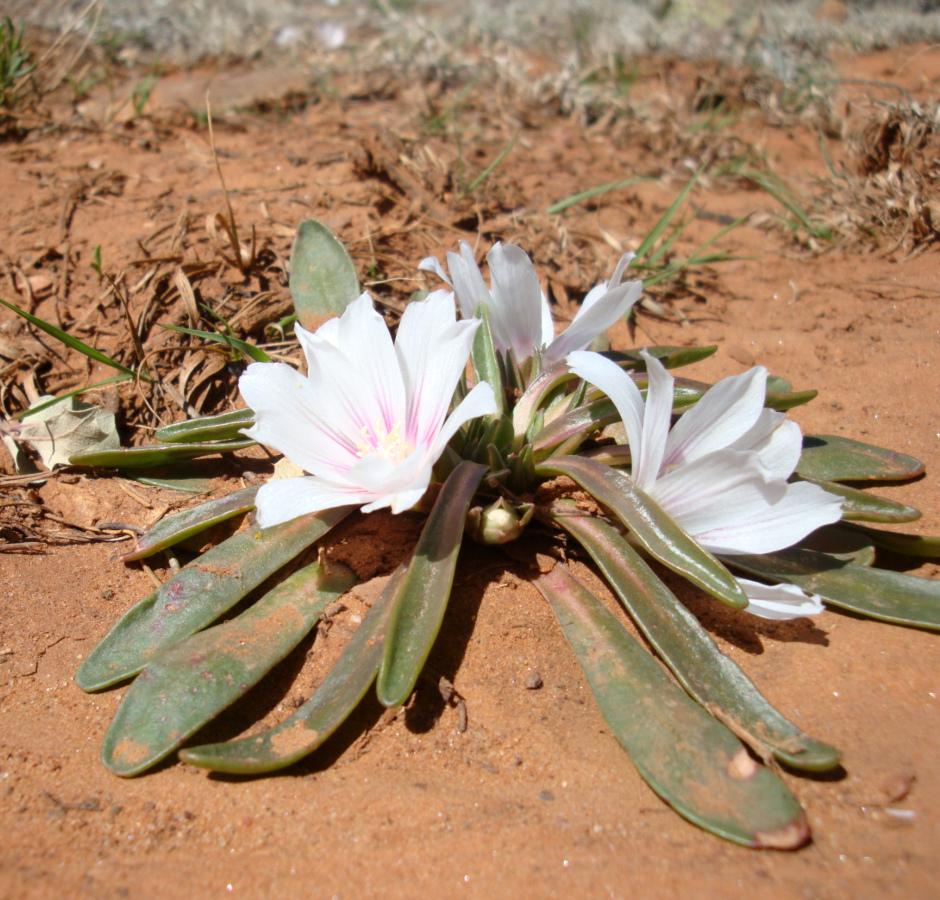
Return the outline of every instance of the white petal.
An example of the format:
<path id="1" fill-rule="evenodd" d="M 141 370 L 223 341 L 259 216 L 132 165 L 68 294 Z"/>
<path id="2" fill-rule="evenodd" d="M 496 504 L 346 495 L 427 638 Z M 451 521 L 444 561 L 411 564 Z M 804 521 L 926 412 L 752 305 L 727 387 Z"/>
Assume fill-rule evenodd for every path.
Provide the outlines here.
<path id="1" fill-rule="evenodd" d="M 642 292 L 642 282 L 636 281 L 622 285 L 591 298 L 591 292 L 565 332 L 552 343 L 546 355 L 550 364 L 559 361 L 570 353 L 585 348 L 597 337 L 603 334 L 614 324 L 622 318 L 639 298 Z"/>
<path id="2" fill-rule="evenodd" d="M 633 481 L 642 489 L 647 489 L 655 483 L 660 471 L 666 447 L 672 412 L 674 380 L 660 361 L 643 351 L 641 355 L 646 363 L 648 379 L 648 390 L 643 419 L 641 443 L 642 451 L 633 461 Z"/>
<path id="3" fill-rule="evenodd" d="M 447 284 L 452 286 L 451 280 L 448 276 L 439 260 L 436 257 L 430 256 L 423 259 L 418 265 L 418 269 L 422 271 L 428 271 L 434 273 Z"/>
<path id="4" fill-rule="evenodd" d="M 493 299 L 490 307 L 494 336 L 500 334 L 500 342 L 506 344 L 512 350 L 517 362 L 521 363 L 530 358 L 540 346 L 542 324 L 542 293 L 534 266 L 525 252 L 515 245 L 497 243 L 487 255 L 493 286 L 492 293 Z"/>
<path id="5" fill-rule="evenodd" d="M 458 382 L 468 360 L 475 333 L 480 324 L 478 319 L 457 322 L 452 293 L 438 290 L 423 301 L 409 304 L 402 318 L 394 346 L 405 378 L 408 404 L 404 436 L 416 445 L 430 445 L 444 422 Z"/>
<path id="6" fill-rule="evenodd" d="M 705 488 L 699 487 L 693 500 L 687 503 L 688 509 L 676 519 L 710 552 L 726 554 L 773 552 L 794 545 L 819 527 L 838 521 L 841 517 L 841 499 L 805 482 L 790 484 L 764 481 L 760 468 L 742 461 L 741 467 L 747 469 L 736 478 L 733 473 L 727 475 L 724 484 L 715 480 Z M 704 464 L 724 454 L 714 454 L 684 468 L 700 467 L 698 475 L 703 476 Z M 658 500 L 662 479 L 653 491 Z"/>
<path id="7" fill-rule="evenodd" d="M 460 426 L 471 419 L 495 413 L 497 409 L 493 390 L 488 382 L 481 382 L 473 387 L 448 417 L 436 439 L 432 451 L 432 463 L 436 461 Z"/>
<path id="8" fill-rule="evenodd" d="M 447 254 L 448 266 L 463 318 L 470 319 L 474 317 L 480 304 L 486 305 L 492 313 L 492 300 L 490 290 L 487 288 L 470 246 L 465 242 L 461 242 L 459 255 L 451 252 Z M 507 348 L 497 348 L 503 350 Z"/>
<path id="9" fill-rule="evenodd" d="M 598 388 L 609 397 L 614 404 L 626 430 L 629 445 L 633 462 L 633 472 L 637 467 L 636 462 L 643 454 L 642 437 L 642 429 L 644 406 L 642 395 L 630 376 L 615 363 L 600 354 L 589 351 L 577 351 L 567 355 L 566 360 L 570 370 L 579 377 Z"/>
<path id="10" fill-rule="evenodd" d="M 540 346 L 545 347 L 552 343 L 555 337 L 554 330 L 554 323 L 547 298 L 542 291 L 541 301 Z"/>
<path id="11" fill-rule="evenodd" d="M 817 595 L 808 595 L 796 586 L 788 584 L 768 585 L 739 577 L 738 582 L 747 594 L 749 603 L 745 611 L 762 618 L 780 621 L 815 615 L 825 611 L 822 599 Z"/>
<path id="12" fill-rule="evenodd" d="M 724 527 L 731 527 L 760 513 L 784 496 L 787 485 L 781 482 L 770 483 L 764 478 L 755 454 L 738 451 L 719 451 L 672 470 L 661 477 L 649 491 L 650 495 L 687 531 L 701 541 L 703 536 Z"/>
<path id="13" fill-rule="evenodd" d="M 756 367 L 745 373 L 726 378 L 711 387 L 693 408 L 680 417 L 670 434 L 664 464 L 667 468 L 697 459 L 711 452 L 728 447 L 753 427 L 761 413 L 765 396 L 767 369 Z"/>
<path id="14" fill-rule="evenodd" d="M 270 481 L 260 487 L 256 496 L 256 517 L 260 528 L 268 528 L 304 515 L 342 506 L 360 504 L 371 498 L 367 493 L 343 486 L 331 484 L 316 477 L 301 477 Z"/>
<path id="15" fill-rule="evenodd" d="M 624 274 L 636 255 L 631 252 L 626 252 L 619 260 L 612 275 L 607 284 L 609 290 L 618 286 L 621 282 Z"/>
<path id="16" fill-rule="evenodd" d="M 802 435 L 798 423 L 787 419 L 783 414 L 764 408 L 753 428 L 731 446 L 735 449 L 746 449 L 757 453 L 761 465 L 768 479 L 786 480 L 796 468 L 802 451 Z"/>
<path id="17" fill-rule="evenodd" d="M 248 406 L 256 413 L 255 425 L 243 432 L 250 437 L 282 453 L 305 471 L 320 474 L 347 469 L 355 459 L 355 441 L 349 436 L 356 431 L 354 422 L 337 414 L 332 421 L 324 421 L 321 397 L 311 382 L 291 367 L 282 363 L 252 363 L 239 379 L 239 389 Z"/>

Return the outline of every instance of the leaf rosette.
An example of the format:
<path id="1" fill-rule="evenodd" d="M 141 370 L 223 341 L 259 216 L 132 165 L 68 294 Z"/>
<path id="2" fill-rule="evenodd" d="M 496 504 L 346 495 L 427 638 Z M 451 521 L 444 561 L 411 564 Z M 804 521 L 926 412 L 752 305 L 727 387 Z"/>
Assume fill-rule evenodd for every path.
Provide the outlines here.
<path id="1" fill-rule="evenodd" d="M 77 681 L 90 691 L 136 676 L 105 739 L 104 763 L 121 776 L 138 774 L 180 748 L 184 762 L 220 771 L 259 774 L 290 765 L 320 747 L 373 687 L 382 705 L 398 708 L 412 695 L 441 629 L 465 538 L 498 549 L 526 534 L 520 553 L 540 551 L 535 584 L 549 603 L 611 729 L 651 788 L 688 821 L 745 846 L 794 850 L 810 838 L 805 815 L 774 761 L 796 771 L 827 771 L 839 766 L 839 750 L 805 733 L 773 707 L 663 580 L 664 567 L 741 615 L 778 620 L 821 614 L 827 606 L 910 627 L 940 630 L 939 583 L 877 567 L 879 551 L 936 557 L 940 540 L 877 530 L 864 522 L 907 521 L 918 513 L 859 488 L 865 480 L 905 480 L 922 474 L 920 461 L 846 439 L 806 436 L 782 411 L 813 398 L 759 367 L 709 386 L 670 374 L 715 350 L 664 347 L 601 353 L 586 349 L 632 309 L 643 285 L 625 279 L 633 257 L 621 258 L 611 277 L 588 292 L 576 317 L 558 337 L 534 265 L 518 246 L 497 244 L 488 252 L 489 286 L 469 247 L 420 264 L 448 286 L 408 305 L 394 335 L 359 285 L 343 248 L 319 223 L 306 223 L 295 247 L 293 286 L 301 322 L 294 328 L 306 362 L 305 374 L 283 363 L 254 361 L 240 378 L 246 409 L 162 428 L 161 454 L 255 441 L 283 454 L 302 473 L 204 502 L 159 522 L 125 559 L 140 560 L 247 515 L 252 522 L 194 560 L 124 616 L 83 664 Z M 312 697 L 284 721 L 230 742 L 198 744 L 199 729 L 254 685 L 309 634 L 355 578 L 323 553 L 336 526 L 381 509 L 427 514 L 421 535 Z M 593 565 L 621 606 L 613 609 L 579 581 L 571 558 Z"/>

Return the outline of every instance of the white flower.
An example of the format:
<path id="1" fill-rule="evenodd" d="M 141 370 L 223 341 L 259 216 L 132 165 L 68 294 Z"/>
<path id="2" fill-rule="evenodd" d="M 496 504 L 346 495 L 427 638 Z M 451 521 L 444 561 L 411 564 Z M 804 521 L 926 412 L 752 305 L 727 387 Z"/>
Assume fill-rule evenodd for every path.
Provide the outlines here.
<path id="1" fill-rule="evenodd" d="M 841 519 L 841 499 L 807 482 L 787 483 L 800 458 L 802 438 L 799 426 L 780 413 L 764 408 L 767 372 L 762 366 L 718 382 L 670 429 L 674 380 L 660 362 L 644 352 L 649 382 L 646 404 L 631 377 L 612 361 L 596 353 L 580 351 L 566 357 L 571 371 L 602 390 L 613 402 L 624 423 L 631 454 L 631 478 L 707 550 L 723 556 L 768 553 L 791 546 L 817 528 Z M 791 618 L 821 611 L 822 603 L 789 586 L 772 586 L 740 581 L 750 601 L 747 611 L 770 618 Z"/>
<path id="2" fill-rule="evenodd" d="M 557 364 L 570 352 L 583 349 L 625 315 L 642 293 L 642 281 L 634 281 L 621 284 L 622 277 L 632 258 L 632 253 L 622 257 L 609 281 L 595 286 L 587 295 L 567 330 L 556 339 L 548 302 L 541 290 L 534 266 L 525 252 L 515 245 L 496 243 L 487 254 L 492 286 L 487 288 L 469 245 L 461 241 L 459 254 L 451 252 L 447 254 L 448 275 L 436 257 L 428 257 L 419 264 L 419 269 L 433 272 L 455 289 L 463 318 L 473 318 L 481 304 L 487 307 L 495 346 L 502 354 L 510 351 L 519 364 L 540 352 L 547 367 Z"/>
<path id="3" fill-rule="evenodd" d="M 309 476 L 270 481 L 261 487 L 256 499 L 258 524 L 266 528 L 305 514 L 345 505 L 361 505 L 366 513 L 389 506 L 394 514 L 411 508 L 428 489 L 433 466 L 458 428 L 467 420 L 496 411 L 491 386 L 478 383 L 448 416 L 456 386 L 466 365 L 478 321 L 457 322 L 453 294 L 438 290 L 423 301 L 407 306 L 394 341 L 367 293 L 349 305 L 341 317 L 329 320 L 314 333 L 294 326 L 307 360 L 307 377 L 284 363 L 257 363 L 250 365 L 239 381 L 240 392 L 256 416 L 256 423 L 244 433 L 284 454 Z"/>

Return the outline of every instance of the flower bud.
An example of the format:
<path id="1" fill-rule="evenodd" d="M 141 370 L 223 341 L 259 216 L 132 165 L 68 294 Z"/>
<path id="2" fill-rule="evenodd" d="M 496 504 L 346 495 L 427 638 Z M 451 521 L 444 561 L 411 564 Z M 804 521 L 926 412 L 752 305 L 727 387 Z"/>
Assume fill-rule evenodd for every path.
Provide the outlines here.
<path id="1" fill-rule="evenodd" d="M 501 497 L 486 507 L 475 506 L 468 512 L 467 523 L 470 536 L 481 544 L 490 545 L 507 543 L 516 539 L 520 536 L 533 516 L 534 508 L 533 504 L 529 503 L 515 507 Z"/>

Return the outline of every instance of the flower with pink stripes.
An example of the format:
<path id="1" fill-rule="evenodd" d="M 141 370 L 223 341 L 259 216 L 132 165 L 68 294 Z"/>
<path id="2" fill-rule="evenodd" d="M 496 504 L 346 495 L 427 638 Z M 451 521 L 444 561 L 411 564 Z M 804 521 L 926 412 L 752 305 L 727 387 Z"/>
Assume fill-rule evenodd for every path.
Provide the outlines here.
<path id="1" fill-rule="evenodd" d="M 457 321 L 453 294 L 438 290 L 421 302 L 410 303 L 401 320 L 395 341 L 366 293 L 349 305 L 341 317 L 329 320 L 314 333 L 294 326 L 307 361 L 307 376 L 283 363 L 257 363 L 250 365 L 239 381 L 240 392 L 257 417 L 246 435 L 282 453 L 308 475 L 270 481 L 257 492 L 257 519 L 264 528 L 307 514 L 345 505 L 359 505 L 365 513 L 388 507 L 396 514 L 414 506 L 428 489 L 434 464 L 464 422 L 497 411 L 492 389 L 484 382 L 476 385 L 451 412 L 455 390 L 466 365 L 479 321 Z"/>

